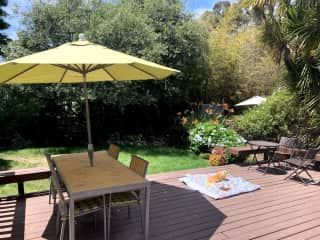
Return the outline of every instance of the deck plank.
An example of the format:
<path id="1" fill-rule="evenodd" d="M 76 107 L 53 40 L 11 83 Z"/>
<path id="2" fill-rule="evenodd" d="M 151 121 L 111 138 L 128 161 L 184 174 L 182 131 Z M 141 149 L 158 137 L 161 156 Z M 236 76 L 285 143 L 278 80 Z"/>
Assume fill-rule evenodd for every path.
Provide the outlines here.
<path id="1" fill-rule="evenodd" d="M 236 165 L 223 166 L 179 171 L 152 175 L 147 176 L 151 181 L 150 240 L 218 240 L 265 239 L 269 240 L 280 239 L 292 240 L 309 239 L 320 239 L 320 205 L 316 204 L 320 201 L 320 185 L 307 186 L 291 180 L 284 180 L 285 175 L 269 174 L 264 174 L 256 170 L 255 165 L 250 168 Z M 0 199 L 0 240 L 7 239 L 55 239 L 55 218 L 52 205 L 48 205 L 48 195 L 43 195 L 24 199 Z M 221 200 L 214 200 L 190 189 L 177 179 L 187 174 L 210 173 L 226 169 L 235 176 L 241 176 L 252 182 L 261 186 L 261 190 Z M 144 239 L 139 222 L 140 217 L 138 208 L 132 206 L 131 218 L 127 219 L 127 212 L 125 208 L 114 209 L 112 213 L 111 228 L 111 240 L 130 239 Z M 96 231 L 93 225 L 93 218 L 87 217 L 79 220 L 76 229 L 76 239 L 103 239 L 103 230 L 102 221 L 98 222 Z M 316 180 L 320 180 L 320 173 L 313 170 L 312 174 Z M 101 221 L 102 213 L 98 217 Z M 68 239 L 67 232 L 64 239 Z"/>

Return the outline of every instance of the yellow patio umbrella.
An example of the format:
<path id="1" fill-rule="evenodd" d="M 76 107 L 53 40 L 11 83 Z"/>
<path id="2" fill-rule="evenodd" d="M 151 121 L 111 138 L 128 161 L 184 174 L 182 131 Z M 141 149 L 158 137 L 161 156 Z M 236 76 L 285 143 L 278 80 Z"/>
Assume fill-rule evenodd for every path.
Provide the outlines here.
<path id="1" fill-rule="evenodd" d="M 163 79 L 180 71 L 170 68 L 148 61 L 106 48 L 106 47 L 86 41 L 84 35 L 80 33 L 79 41 L 67 43 L 55 48 L 20 58 L 0 64 L 0 84 L 34 84 L 57 83 L 78 83 L 82 82 L 84 86 L 88 141 L 88 150 L 91 167 L 93 165 L 93 148 L 91 132 L 90 116 L 88 100 L 87 86 L 87 82 L 111 81 L 136 80 Z"/>

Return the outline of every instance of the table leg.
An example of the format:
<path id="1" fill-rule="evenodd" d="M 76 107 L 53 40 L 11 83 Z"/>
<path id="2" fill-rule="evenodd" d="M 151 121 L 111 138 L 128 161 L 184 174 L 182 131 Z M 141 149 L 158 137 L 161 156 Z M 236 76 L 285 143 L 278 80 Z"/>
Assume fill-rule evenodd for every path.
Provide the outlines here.
<path id="1" fill-rule="evenodd" d="M 107 240 L 107 228 L 106 224 L 107 225 L 106 221 L 107 221 L 106 206 L 106 195 L 103 195 L 103 204 L 104 202 L 103 207 L 104 207 L 103 211 L 104 225 L 104 240 Z"/>
<path id="2" fill-rule="evenodd" d="M 261 166 L 257 158 L 256 153 L 260 150 L 260 146 L 257 146 L 257 148 L 254 152 L 253 150 L 253 161 L 252 162 L 256 161 L 255 162 L 257 163 L 259 169 Z M 252 145 L 251 144 L 251 149 L 254 150 L 254 146 Z M 249 169 L 251 165 L 251 164 L 250 162 Z"/>
<path id="3" fill-rule="evenodd" d="M 150 183 L 148 183 L 145 189 L 145 240 L 148 240 L 149 236 L 149 219 L 150 197 Z"/>
<path id="4" fill-rule="evenodd" d="M 265 175 L 270 168 L 270 164 L 272 163 L 272 157 L 271 159 L 269 155 L 269 159 L 267 161 L 267 166 L 264 172 Z"/>
<path id="5" fill-rule="evenodd" d="M 75 224 L 74 217 L 74 201 L 71 197 L 69 200 L 69 240 L 74 240 L 75 238 L 75 226 L 74 222 Z"/>
<path id="6" fill-rule="evenodd" d="M 111 227 L 110 229 L 111 223 L 111 202 L 112 198 L 111 197 L 111 192 L 108 196 L 108 205 L 107 203 L 108 209 L 108 213 L 107 220 L 108 218 L 107 235 L 107 240 L 110 240 L 110 235 Z"/>

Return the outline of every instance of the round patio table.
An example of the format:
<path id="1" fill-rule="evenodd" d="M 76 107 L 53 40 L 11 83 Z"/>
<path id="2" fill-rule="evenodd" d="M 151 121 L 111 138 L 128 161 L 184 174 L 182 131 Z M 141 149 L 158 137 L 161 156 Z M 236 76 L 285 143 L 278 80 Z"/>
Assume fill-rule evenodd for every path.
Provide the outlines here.
<path id="1" fill-rule="evenodd" d="M 279 145 L 279 143 L 269 141 L 259 140 L 251 140 L 253 141 L 248 141 L 248 142 L 252 148 L 252 150 L 255 145 L 257 147 L 253 153 L 253 160 L 256 161 L 257 164 L 260 169 L 261 166 L 257 158 L 256 153 L 262 148 L 266 149 L 266 151 L 272 151 L 276 150 L 276 149 Z M 271 163 L 273 159 L 274 158 L 269 158 L 267 159 L 268 163 L 268 166 L 265 171 L 266 173 Z"/>

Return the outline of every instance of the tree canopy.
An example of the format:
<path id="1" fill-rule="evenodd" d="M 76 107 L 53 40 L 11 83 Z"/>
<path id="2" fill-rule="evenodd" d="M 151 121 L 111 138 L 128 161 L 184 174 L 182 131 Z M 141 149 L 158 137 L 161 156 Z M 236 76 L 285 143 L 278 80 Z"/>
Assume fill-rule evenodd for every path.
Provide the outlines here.
<path id="1" fill-rule="evenodd" d="M 6 13 L 3 9 L 3 7 L 7 6 L 7 0 L 0 0 L 0 56 L 4 54 L 3 53 L 2 50 L 4 45 L 7 43 L 8 39 L 6 35 L 2 33 L 1 34 L 1 30 L 3 30 L 8 29 L 9 25 L 8 24 L 4 19 L 4 18 L 7 14 Z"/>
<path id="2" fill-rule="evenodd" d="M 201 19 L 205 24 L 210 32 L 209 43 L 210 68 L 212 73 L 207 86 L 209 98 L 218 101 L 224 100 L 229 103 L 235 103 L 241 100 L 257 95 L 269 95 L 279 84 L 279 80 L 281 76 L 281 68 L 274 63 L 269 47 L 264 45 L 261 41 L 262 37 L 262 31 L 261 26 L 255 23 L 253 13 L 248 9 L 237 3 L 229 4 L 223 2 L 219 2 L 213 7 L 213 11 L 206 12 Z M 213 22 L 209 19 L 216 19 Z"/>
<path id="3" fill-rule="evenodd" d="M 293 91 L 297 93 L 301 100 L 308 105 L 309 110 L 320 110 L 320 47 L 320 2 L 317 0 L 299 0 L 293 1 L 289 0 L 244 0 L 243 3 L 254 8 L 256 15 L 264 25 L 264 41 L 273 49 L 279 63 L 283 59 L 288 71 L 287 82 Z"/>
<path id="4" fill-rule="evenodd" d="M 97 1 L 61 0 L 55 1 L 46 0 L 33 2 L 31 9 L 22 13 L 21 30 L 17 34 L 18 38 L 10 43 L 4 50 L 5 56 L 8 60 L 57 46 L 65 42 L 76 40 L 78 34 L 84 32 L 89 40 L 117 50 L 181 70 L 182 74 L 162 81 L 138 81 L 98 83 L 90 84 L 89 91 L 89 97 L 91 102 L 93 129 L 93 135 L 101 139 L 107 139 L 107 135 L 120 128 L 127 133 L 146 132 L 153 134 L 170 125 L 172 120 L 175 116 L 175 108 L 187 101 L 200 101 L 205 91 L 203 85 L 210 72 L 208 68 L 208 33 L 205 27 L 190 15 L 183 11 L 183 6 L 180 1 L 154 0 L 137 1 L 127 0 L 112 2 Z M 47 129 L 42 131 L 52 138 L 61 131 L 68 138 L 73 129 L 79 134 L 85 130 L 83 110 L 82 91 L 82 85 L 44 85 L 42 86 L 9 86 L 3 87 L 3 112 L 9 110 L 4 116 L 8 119 L 15 119 L 14 112 L 18 106 L 14 105 L 14 98 L 28 96 L 30 108 L 35 108 L 38 115 L 32 117 L 34 121 L 38 121 L 38 126 L 45 125 L 45 121 L 52 123 L 52 132 Z M 166 115 L 165 124 L 157 122 L 157 130 L 151 131 L 148 125 L 153 124 L 152 117 L 155 113 L 160 116 L 163 111 Z M 16 131 L 23 135 L 29 135 L 25 128 L 16 130 L 19 126 L 18 121 L 11 121 L 17 124 L 6 130 L 11 133 Z M 140 117 L 131 118 L 133 112 L 137 112 Z M 105 125 L 104 130 L 99 129 L 99 125 Z M 129 120 L 125 120 L 125 113 Z M 160 121 L 160 117 L 153 122 Z M 112 123 L 119 123 L 116 127 Z M 11 96 L 14 91 L 16 96 Z"/>

